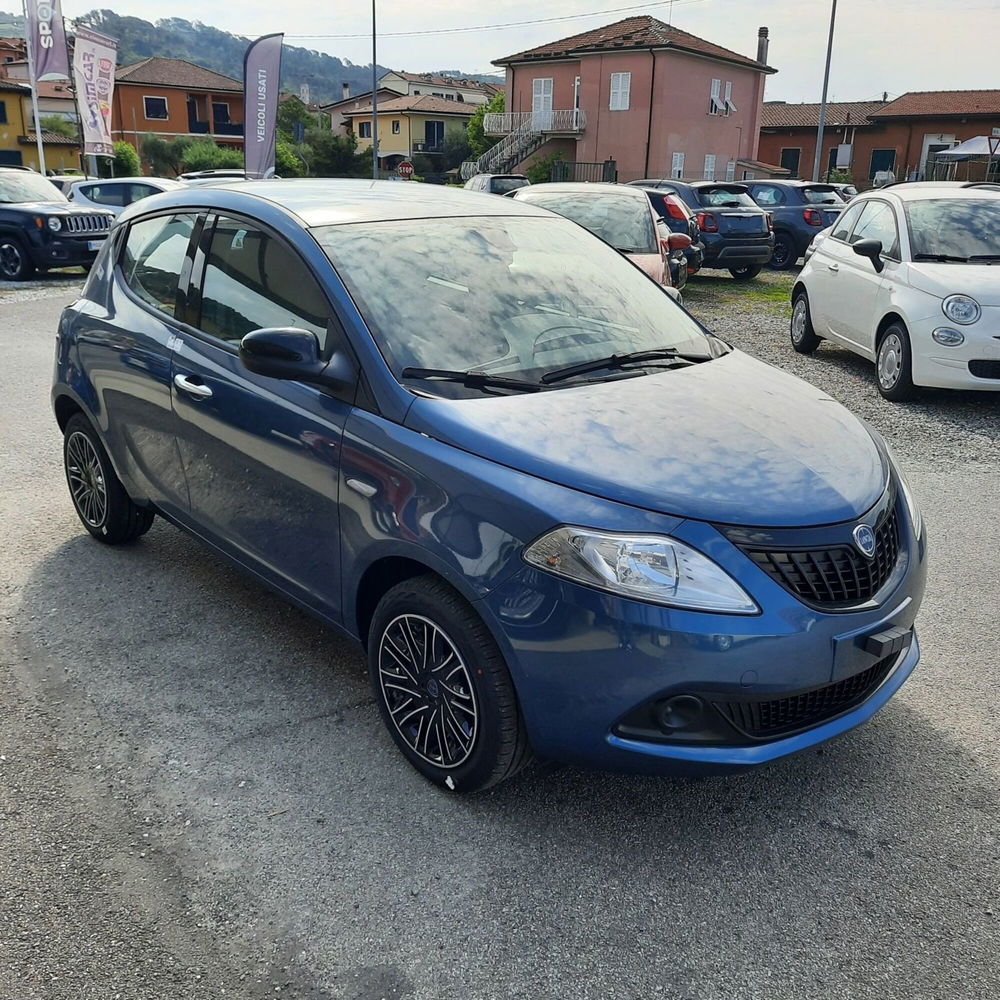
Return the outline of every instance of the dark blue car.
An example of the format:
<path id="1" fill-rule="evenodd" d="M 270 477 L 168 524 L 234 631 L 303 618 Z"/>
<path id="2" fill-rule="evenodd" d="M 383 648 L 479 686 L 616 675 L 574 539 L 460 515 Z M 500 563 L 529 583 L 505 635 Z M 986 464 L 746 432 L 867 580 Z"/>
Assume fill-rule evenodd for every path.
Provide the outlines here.
<path id="1" fill-rule="evenodd" d="M 161 515 L 366 648 L 373 692 L 391 737 L 421 774 L 454 791 L 482 789 L 515 773 L 533 754 L 605 768 L 666 773 L 737 771 L 814 746 L 868 719 L 899 689 L 919 659 L 913 625 L 924 587 L 925 543 L 918 509 L 880 437 L 819 390 L 735 350 L 705 331 L 658 286 L 598 238 L 532 205 L 420 185 L 342 181 L 268 181 L 155 195 L 124 212 L 80 297 L 60 320 L 53 394 L 71 496 L 86 530 L 106 544 L 134 542 Z"/>

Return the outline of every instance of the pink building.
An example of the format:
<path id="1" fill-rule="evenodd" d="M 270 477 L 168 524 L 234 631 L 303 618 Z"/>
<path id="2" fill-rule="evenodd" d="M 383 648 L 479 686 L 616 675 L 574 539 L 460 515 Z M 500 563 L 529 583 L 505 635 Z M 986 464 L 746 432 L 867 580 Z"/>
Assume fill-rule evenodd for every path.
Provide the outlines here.
<path id="1" fill-rule="evenodd" d="M 636 16 L 493 61 L 506 69 L 507 113 L 487 116 L 486 131 L 505 138 L 479 162 L 477 169 L 502 172 L 522 168 L 537 157 L 561 151 L 565 160 L 591 164 L 614 159 L 621 181 L 651 176 L 729 179 L 768 172 L 756 159 L 760 117 L 766 76 L 776 71 L 767 65 L 768 29 L 760 28 L 756 59 L 741 55 L 647 16 Z"/>

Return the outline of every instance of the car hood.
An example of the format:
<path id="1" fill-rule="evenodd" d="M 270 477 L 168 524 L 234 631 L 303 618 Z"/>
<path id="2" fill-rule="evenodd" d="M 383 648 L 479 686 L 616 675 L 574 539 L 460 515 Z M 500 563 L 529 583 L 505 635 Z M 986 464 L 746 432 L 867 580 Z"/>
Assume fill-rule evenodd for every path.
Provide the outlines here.
<path id="1" fill-rule="evenodd" d="M 942 299 L 953 294 L 964 294 L 973 297 L 983 306 L 1000 306 L 1000 264 L 973 264 L 921 262 L 909 264 L 909 281 L 912 286 Z"/>
<path id="2" fill-rule="evenodd" d="M 84 212 L 91 214 L 112 214 L 105 209 L 85 207 L 67 202 L 51 201 L 41 201 L 37 202 L 13 203 L 0 203 L 0 208 L 14 208 L 28 212 L 44 215 L 55 214 L 70 214 Z"/>
<path id="3" fill-rule="evenodd" d="M 713 361 L 649 376 L 532 394 L 453 400 L 417 397 L 406 416 L 406 426 L 483 458 L 596 496 L 676 516 L 750 526 L 792 526 L 817 525 L 854 519 L 872 506 L 884 491 L 888 471 L 876 443 L 861 421 L 819 389 L 736 351 Z"/>

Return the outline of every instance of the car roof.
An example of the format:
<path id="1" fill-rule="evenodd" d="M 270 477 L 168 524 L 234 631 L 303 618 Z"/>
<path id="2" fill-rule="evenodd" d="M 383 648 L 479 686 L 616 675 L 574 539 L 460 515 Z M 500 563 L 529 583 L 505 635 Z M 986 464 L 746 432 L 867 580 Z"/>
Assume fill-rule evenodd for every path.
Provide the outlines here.
<path id="1" fill-rule="evenodd" d="M 759 178 L 753 180 L 739 183 L 754 184 L 763 184 L 787 187 L 798 187 L 798 188 L 819 186 L 829 188 L 836 188 L 838 185 L 832 182 L 820 181 L 815 181 L 804 179 Z"/>
<path id="2" fill-rule="evenodd" d="M 856 198 L 867 196 L 892 196 L 904 201 L 931 200 L 976 200 L 1000 198 L 1000 190 L 986 186 L 967 187 L 964 183 L 960 186 L 952 186 L 937 182 L 912 182 L 906 184 L 894 185 L 883 188 L 874 188 L 861 193 Z"/>
<path id="3" fill-rule="evenodd" d="M 183 182 L 168 178 L 137 176 L 120 176 L 105 178 L 90 177 L 86 178 L 81 176 L 75 179 L 75 183 L 81 184 L 88 183 L 100 183 L 104 184 L 117 183 L 164 183 L 171 188 L 180 188 L 184 187 Z"/>
<path id="4" fill-rule="evenodd" d="M 527 188 L 520 189 L 515 200 L 530 200 L 539 194 L 563 194 L 614 195 L 646 199 L 646 192 L 636 187 L 609 183 L 561 182 L 549 182 L 540 184 L 534 184 Z"/>
<path id="5" fill-rule="evenodd" d="M 184 206 L 236 211 L 254 201 L 273 205 L 293 216 L 306 228 L 350 223 L 452 217 L 523 216 L 551 217 L 551 213 L 508 198 L 485 198 L 477 192 L 422 183 L 323 178 L 249 181 L 239 181 L 215 187 L 190 186 L 136 202 L 138 215 L 145 210 Z"/>

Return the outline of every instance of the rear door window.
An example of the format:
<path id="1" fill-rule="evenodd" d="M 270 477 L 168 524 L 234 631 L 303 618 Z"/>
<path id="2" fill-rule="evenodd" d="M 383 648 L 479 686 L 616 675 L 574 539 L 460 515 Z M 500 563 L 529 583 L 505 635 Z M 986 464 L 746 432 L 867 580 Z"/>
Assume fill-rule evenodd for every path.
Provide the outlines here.
<path id="1" fill-rule="evenodd" d="M 121 267 L 124 280 L 133 293 L 150 306 L 171 316 L 175 316 L 181 275 L 197 216 L 193 214 L 162 215 L 135 222 L 130 227 L 121 258 Z"/>
<path id="2" fill-rule="evenodd" d="M 124 199 L 126 192 L 125 186 L 118 183 L 111 183 L 107 184 L 96 184 L 78 189 L 88 199 L 98 204 L 113 207 L 121 207 L 126 203 Z"/>
<path id="3" fill-rule="evenodd" d="M 319 285 L 300 257 L 277 237 L 249 222 L 220 216 L 216 219 L 207 254 L 201 297 L 200 330 L 236 346 L 247 333 L 260 328 L 293 327 L 315 333 L 322 352 L 325 348 L 330 311 Z"/>
<path id="4" fill-rule="evenodd" d="M 731 207 L 735 208 L 744 207 L 756 208 L 757 205 L 746 189 L 739 187 L 711 186 L 697 188 L 697 195 L 699 204 L 706 207 Z"/>
<path id="5" fill-rule="evenodd" d="M 806 187 L 800 188 L 805 201 L 810 204 L 824 204 L 841 205 L 842 201 L 834 187 L 830 186 L 818 186 L 814 187 Z"/>
<path id="6" fill-rule="evenodd" d="M 752 192 L 753 198 L 757 205 L 767 208 L 781 205 L 786 203 L 787 199 L 785 191 L 772 185 L 762 185 L 753 187 Z"/>

